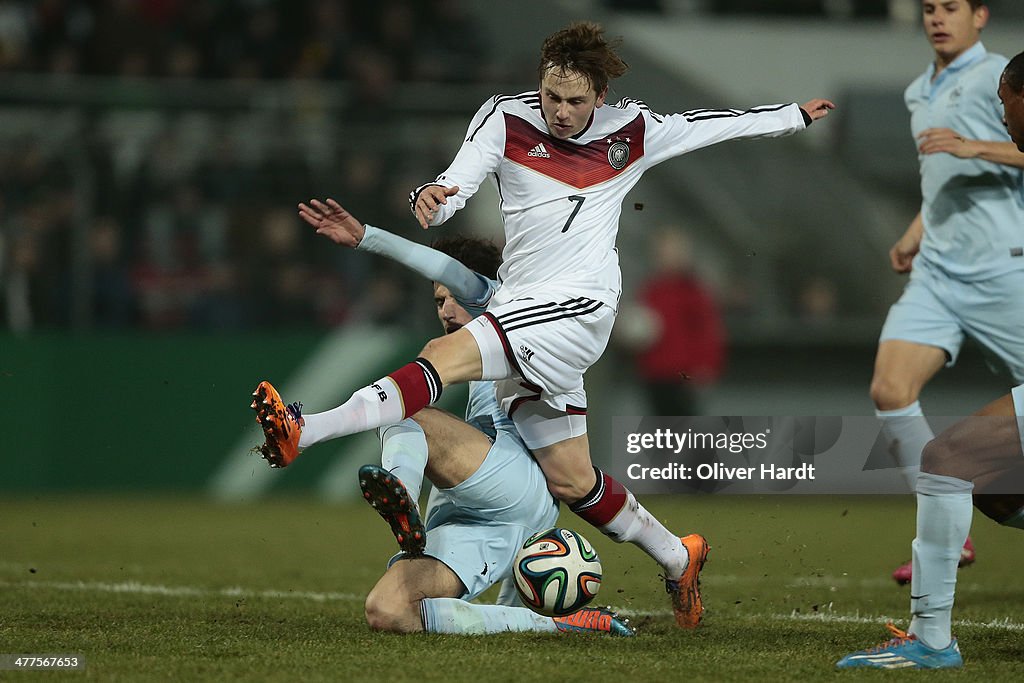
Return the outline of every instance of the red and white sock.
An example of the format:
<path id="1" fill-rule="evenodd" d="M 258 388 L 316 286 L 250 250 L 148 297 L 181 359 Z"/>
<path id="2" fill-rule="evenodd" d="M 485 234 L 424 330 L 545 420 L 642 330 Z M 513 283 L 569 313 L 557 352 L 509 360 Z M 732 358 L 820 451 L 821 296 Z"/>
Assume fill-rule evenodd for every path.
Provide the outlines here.
<path id="1" fill-rule="evenodd" d="M 582 499 L 569 506 L 570 510 L 597 528 L 614 541 L 634 543 L 662 566 L 668 578 L 678 579 L 686 569 L 689 559 L 688 554 L 679 537 L 671 532 L 637 501 L 633 494 L 619 482 L 594 466 L 597 479 L 594 488 Z"/>
<path id="2" fill-rule="evenodd" d="M 347 402 L 333 409 L 324 412 L 303 415 L 305 423 L 300 435 L 299 448 L 303 449 L 320 442 L 377 428 L 383 425 L 396 423 L 438 400 L 443 387 L 440 377 L 429 361 L 423 358 L 417 359 L 379 380 L 355 392 Z"/>

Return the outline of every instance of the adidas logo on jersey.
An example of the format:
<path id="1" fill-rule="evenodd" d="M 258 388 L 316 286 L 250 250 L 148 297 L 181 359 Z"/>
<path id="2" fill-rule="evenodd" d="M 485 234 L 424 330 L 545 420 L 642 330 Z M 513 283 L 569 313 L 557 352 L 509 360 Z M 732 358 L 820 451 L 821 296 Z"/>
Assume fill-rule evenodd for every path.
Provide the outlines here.
<path id="1" fill-rule="evenodd" d="M 528 156 L 532 157 L 545 158 L 551 158 L 551 156 L 546 149 L 543 143 L 540 143 L 528 152 Z"/>

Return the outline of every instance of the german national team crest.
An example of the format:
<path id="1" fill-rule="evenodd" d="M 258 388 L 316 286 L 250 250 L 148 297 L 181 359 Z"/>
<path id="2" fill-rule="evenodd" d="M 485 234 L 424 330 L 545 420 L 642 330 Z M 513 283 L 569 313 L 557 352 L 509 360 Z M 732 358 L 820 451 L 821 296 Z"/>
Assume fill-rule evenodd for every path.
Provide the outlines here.
<path id="1" fill-rule="evenodd" d="M 625 167 L 628 162 L 630 153 L 629 145 L 621 141 L 616 141 L 609 146 L 607 157 L 611 167 L 616 170 L 620 170 Z"/>

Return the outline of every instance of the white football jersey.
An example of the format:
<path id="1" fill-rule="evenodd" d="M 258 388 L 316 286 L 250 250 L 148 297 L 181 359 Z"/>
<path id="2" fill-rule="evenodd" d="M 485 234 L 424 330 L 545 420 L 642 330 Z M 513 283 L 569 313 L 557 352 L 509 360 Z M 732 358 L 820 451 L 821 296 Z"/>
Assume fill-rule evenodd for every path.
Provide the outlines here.
<path id="1" fill-rule="evenodd" d="M 761 106 L 748 110 L 695 110 L 666 116 L 654 113 L 643 102 L 629 99 L 597 108 L 585 129 L 567 141 L 550 136 L 541 111 L 540 94 L 536 91 L 512 96 L 495 96 L 483 104 L 471 121 L 466 138 L 452 164 L 434 181 L 414 190 L 410 197 L 413 207 L 420 191 L 429 185 L 460 186 L 460 191 L 441 206 L 431 225 L 446 222 L 477 190 L 488 175 L 498 188 L 506 242 L 499 278 L 502 284 L 494 298 L 496 304 L 541 293 L 589 297 L 616 308 L 622 286 L 615 244 L 623 199 L 647 169 L 667 159 L 725 140 L 786 135 L 805 129 L 804 118 L 797 104 Z"/>

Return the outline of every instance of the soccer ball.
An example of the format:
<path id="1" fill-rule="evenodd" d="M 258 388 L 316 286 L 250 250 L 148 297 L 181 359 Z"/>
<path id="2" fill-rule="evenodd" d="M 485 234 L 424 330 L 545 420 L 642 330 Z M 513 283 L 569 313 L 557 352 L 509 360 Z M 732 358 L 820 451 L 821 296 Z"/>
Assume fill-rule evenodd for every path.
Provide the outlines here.
<path id="1" fill-rule="evenodd" d="M 572 614 L 587 605 L 597 594 L 602 580 L 602 567 L 597 553 L 589 542 L 581 535 L 571 530 L 555 527 L 539 533 L 528 539 L 516 556 L 513 567 L 513 576 L 518 593 L 525 604 L 539 614 L 555 617 Z"/>

